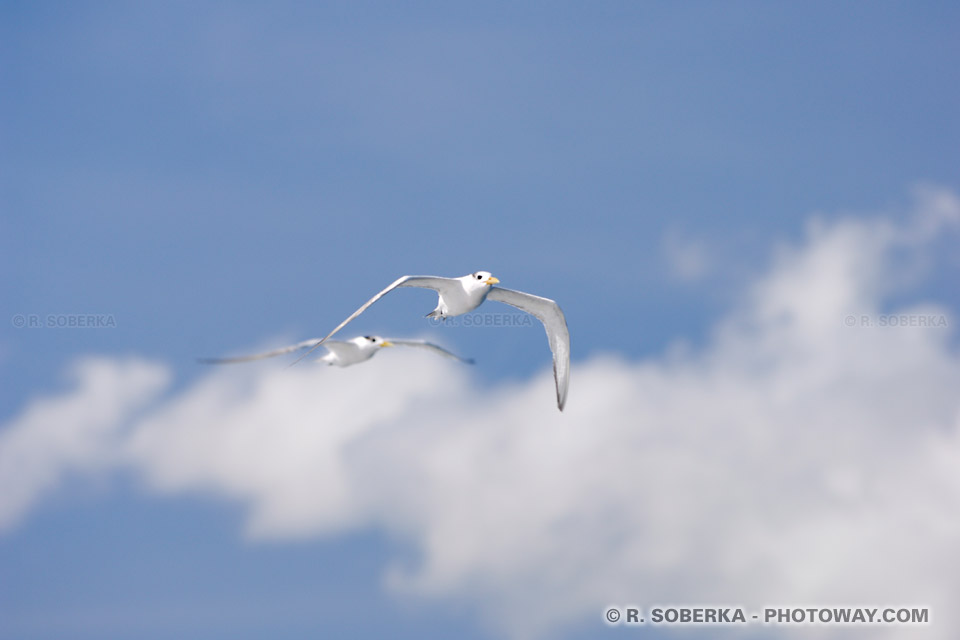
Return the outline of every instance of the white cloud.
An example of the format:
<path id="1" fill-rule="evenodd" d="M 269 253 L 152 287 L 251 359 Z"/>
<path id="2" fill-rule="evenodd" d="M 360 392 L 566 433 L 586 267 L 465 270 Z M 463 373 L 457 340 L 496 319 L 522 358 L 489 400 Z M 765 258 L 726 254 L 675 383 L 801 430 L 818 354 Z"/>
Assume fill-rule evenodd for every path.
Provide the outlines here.
<path id="1" fill-rule="evenodd" d="M 758 279 L 740 306 L 718 324 L 707 348 L 636 362 L 609 355 L 575 363 L 570 402 L 564 415 L 555 411 L 549 372 L 526 382 L 491 388 L 476 383 L 467 369 L 416 354 L 384 354 L 369 365 L 340 370 L 263 367 L 221 369 L 134 419 L 130 432 L 116 428 L 157 388 L 157 369 L 107 361 L 80 370 L 76 392 L 38 401 L 0 432 L 0 479 L 17 488 L 0 499 L 8 525 L 27 509 L 65 467 L 101 468 L 118 459 L 138 470 L 148 487 L 163 493 L 204 492 L 249 505 L 248 536 L 279 539 L 380 527 L 414 547 L 419 561 L 385 568 L 388 587 L 433 598 L 468 599 L 492 625 L 521 638 L 573 621 L 597 620 L 610 603 L 840 604 L 844 603 L 932 605 L 936 621 L 922 637 L 954 638 L 960 626 L 952 611 L 960 593 L 960 406 L 960 357 L 951 342 L 956 318 L 932 303 L 887 309 L 890 287 L 905 285 L 929 242 L 960 220 L 960 203 L 949 193 L 928 189 L 920 192 L 910 221 L 854 218 L 812 223 L 801 246 L 781 248 L 769 273 Z M 947 319 L 945 327 L 865 327 L 861 320 L 892 313 Z M 42 472 L 20 478 L 25 451 L 41 462 Z M 869 637 L 903 636 L 903 629 L 868 628 Z M 838 627 L 817 630 L 846 637 L 858 630 Z"/>
<path id="2" fill-rule="evenodd" d="M 128 418 L 166 385 L 168 373 L 159 365 L 132 360 L 122 361 L 103 358 L 89 358 L 78 362 L 70 369 L 68 378 L 76 384 L 76 390 L 57 396 L 43 397 L 30 403 L 17 418 L 0 429 L 0 526 L 0 532 L 15 525 L 36 502 L 57 485 L 66 472 L 103 469 L 115 463 L 119 433 Z"/>

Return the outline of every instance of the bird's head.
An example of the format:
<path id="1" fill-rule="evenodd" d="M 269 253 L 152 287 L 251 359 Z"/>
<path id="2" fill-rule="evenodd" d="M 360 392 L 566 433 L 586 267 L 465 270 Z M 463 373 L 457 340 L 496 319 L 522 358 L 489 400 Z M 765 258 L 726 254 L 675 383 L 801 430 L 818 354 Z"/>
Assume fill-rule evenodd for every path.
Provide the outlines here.
<path id="1" fill-rule="evenodd" d="M 379 336 L 365 336 L 356 338 L 353 340 L 357 345 L 363 349 L 376 349 L 395 346 L 391 342 Z"/>
<path id="2" fill-rule="evenodd" d="M 489 287 L 500 282 L 498 278 L 494 277 L 490 272 L 484 271 L 478 271 L 460 278 L 464 283 L 465 289 L 472 290 Z"/>

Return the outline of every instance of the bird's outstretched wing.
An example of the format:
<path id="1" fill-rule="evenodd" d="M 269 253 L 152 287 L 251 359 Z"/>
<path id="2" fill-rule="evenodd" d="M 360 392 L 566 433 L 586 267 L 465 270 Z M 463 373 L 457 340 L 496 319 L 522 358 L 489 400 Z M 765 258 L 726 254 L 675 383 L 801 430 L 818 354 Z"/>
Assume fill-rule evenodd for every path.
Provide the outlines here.
<path id="1" fill-rule="evenodd" d="M 311 350 L 301 356 L 288 366 L 293 366 L 306 357 L 318 346 L 334 335 L 382 297 L 397 287 L 415 287 L 431 289 L 441 293 L 448 288 L 455 285 L 459 287 L 459 281 L 455 279 L 430 276 L 411 276 L 407 275 L 398 279 L 365 303 L 327 335 L 316 343 Z"/>
<path id="2" fill-rule="evenodd" d="M 395 345 L 415 347 L 427 349 L 443 356 L 455 359 L 466 364 L 475 364 L 474 359 L 461 357 L 437 345 L 424 340 L 405 340 L 389 338 L 388 341 Z"/>
<path id="3" fill-rule="evenodd" d="M 244 356 L 213 358 L 197 358 L 198 362 L 204 364 L 228 364 L 245 362 L 278 356 L 309 347 L 313 347 L 319 343 L 321 339 L 315 338 L 266 352 Z"/>
<path id="4" fill-rule="evenodd" d="M 564 314 L 555 301 L 523 292 L 493 286 L 487 296 L 487 300 L 494 300 L 508 304 L 537 317 L 544 325 L 552 352 L 558 408 L 563 411 L 569 386 L 570 352 L 569 333 Z"/>

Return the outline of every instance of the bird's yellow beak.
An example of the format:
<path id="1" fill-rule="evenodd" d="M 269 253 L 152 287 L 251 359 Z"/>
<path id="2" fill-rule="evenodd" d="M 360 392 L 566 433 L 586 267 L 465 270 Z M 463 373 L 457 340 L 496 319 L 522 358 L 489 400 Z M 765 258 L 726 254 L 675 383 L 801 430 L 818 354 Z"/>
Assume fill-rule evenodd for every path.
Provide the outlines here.
<path id="1" fill-rule="evenodd" d="M 490 276 L 487 280 L 483 281 L 488 285 L 491 285 L 496 284 L 500 282 L 499 279 L 493 276 Z"/>
<path id="2" fill-rule="evenodd" d="M 386 340 L 382 342 L 381 347 L 391 347 L 395 346 L 394 344 Z"/>

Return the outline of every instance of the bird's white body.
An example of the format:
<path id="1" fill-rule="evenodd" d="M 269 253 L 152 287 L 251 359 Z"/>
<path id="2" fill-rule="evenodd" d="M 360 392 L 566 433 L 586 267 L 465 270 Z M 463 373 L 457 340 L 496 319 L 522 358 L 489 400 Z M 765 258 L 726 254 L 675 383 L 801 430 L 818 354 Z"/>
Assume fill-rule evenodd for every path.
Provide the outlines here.
<path id="1" fill-rule="evenodd" d="M 453 285 L 438 291 L 438 304 L 436 309 L 427 316 L 430 317 L 437 317 L 441 318 L 457 316 L 467 313 L 476 309 L 485 301 L 490 290 L 491 280 L 490 276 L 478 278 L 475 274 L 454 279 L 460 286 Z M 494 283 L 499 281 L 493 278 Z"/>
<path id="2" fill-rule="evenodd" d="M 384 346 L 390 345 L 378 337 L 359 337 L 346 341 L 327 341 L 323 345 L 328 352 L 316 360 L 332 366 L 345 367 L 364 362 L 370 359 Z"/>

